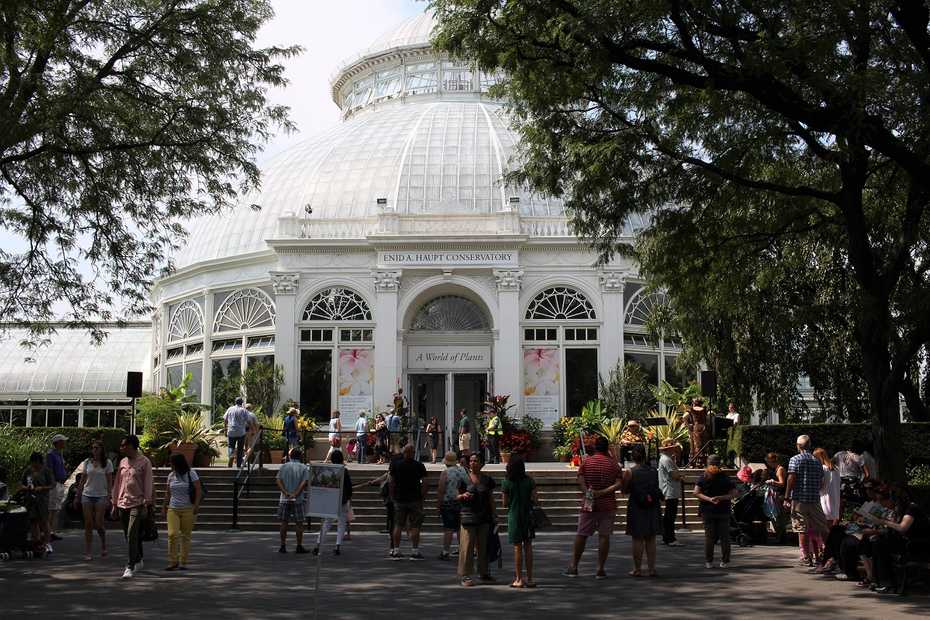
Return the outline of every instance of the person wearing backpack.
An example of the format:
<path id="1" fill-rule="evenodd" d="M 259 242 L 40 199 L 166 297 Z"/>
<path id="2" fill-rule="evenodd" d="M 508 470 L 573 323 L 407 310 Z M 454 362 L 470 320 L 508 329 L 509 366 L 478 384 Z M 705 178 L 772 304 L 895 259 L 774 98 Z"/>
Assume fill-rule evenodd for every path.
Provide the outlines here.
<path id="1" fill-rule="evenodd" d="M 167 478 L 165 501 L 163 509 L 166 515 L 168 534 L 168 544 L 169 564 L 165 571 L 186 570 L 190 551 L 192 534 L 198 509 L 202 498 L 202 486 L 197 472 L 191 469 L 183 454 L 177 453 L 170 456 L 171 471 Z"/>
<path id="2" fill-rule="evenodd" d="M 243 459 L 245 438 L 249 424 L 249 413 L 243 406 L 244 400 L 240 397 L 235 399 L 235 404 L 227 409 L 223 419 L 224 433 L 227 437 L 228 441 L 228 467 L 231 467 L 234 459 L 236 463 L 237 468 L 242 466 Z"/>
<path id="3" fill-rule="evenodd" d="M 650 577 L 656 577 L 656 536 L 661 532 L 660 515 L 660 507 L 663 497 L 659 487 L 658 472 L 647 463 L 645 450 L 642 444 L 635 444 L 631 447 L 630 454 L 635 467 L 624 471 L 623 488 L 629 496 L 626 523 L 626 534 L 633 538 L 633 569 L 629 575 L 636 577 L 642 576 L 642 561 L 644 550 L 647 557 L 648 570 L 646 574 Z"/>
<path id="4" fill-rule="evenodd" d="M 298 447 L 299 442 L 298 421 L 299 410 L 293 407 L 291 407 L 284 418 L 283 425 L 284 436 L 288 446 L 288 451 Z"/>

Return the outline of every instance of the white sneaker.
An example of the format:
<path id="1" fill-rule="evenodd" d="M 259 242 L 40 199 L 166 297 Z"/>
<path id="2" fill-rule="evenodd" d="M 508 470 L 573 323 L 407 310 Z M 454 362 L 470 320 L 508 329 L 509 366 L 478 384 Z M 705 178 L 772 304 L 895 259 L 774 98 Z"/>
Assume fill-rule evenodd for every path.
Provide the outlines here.
<path id="1" fill-rule="evenodd" d="M 48 555 L 53 553 L 53 549 L 51 544 L 46 544 L 45 549 L 45 554 Z"/>
<path id="2" fill-rule="evenodd" d="M 133 568 L 134 573 L 135 572 L 142 571 L 144 568 L 144 562 L 141 558 L 138 563 L 137 562 Z"/>
<path id="3" fill-rule="evenodd" d="M 718 565 L 722 569 L 726 569 L 729 567 L 729 563 L 727 562 L 722 562 Z"/>
<path id="4" fill-rule="evenodd" d="M 705 562 L 705 568 L 707 569 L 711 569 L 713 568 L 713 564 L 710 562 Z"/>
<path id="5" fill-rule="evenodd" d="M 134 575 L 133 569 L 129 567 L 126 567 L 123 574 L 122 575 L 121 579 L 129 579 L 133 577 Z"/>

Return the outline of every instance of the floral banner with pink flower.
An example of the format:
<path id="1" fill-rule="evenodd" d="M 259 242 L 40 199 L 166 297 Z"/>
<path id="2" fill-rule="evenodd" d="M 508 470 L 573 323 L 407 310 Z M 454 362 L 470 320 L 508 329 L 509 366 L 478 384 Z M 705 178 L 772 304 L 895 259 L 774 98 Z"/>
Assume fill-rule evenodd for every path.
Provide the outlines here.
<path id="1" fill-rule="evenodd" d="M 525 348 L 523 357 L 525 414 L 542 419 L 544 423 L 551 423 L 560 417 L 560 353 L 558 348 Z"/>
<path id="2" fill-rule="evenodd" d="M 352 419 L 362 408 L 371 411 L 373 404 L 373 374 L 374 370 L 373 349 L 340 349 L 338 359 L 338 408 L 345 415 L 353 415 Z"/>

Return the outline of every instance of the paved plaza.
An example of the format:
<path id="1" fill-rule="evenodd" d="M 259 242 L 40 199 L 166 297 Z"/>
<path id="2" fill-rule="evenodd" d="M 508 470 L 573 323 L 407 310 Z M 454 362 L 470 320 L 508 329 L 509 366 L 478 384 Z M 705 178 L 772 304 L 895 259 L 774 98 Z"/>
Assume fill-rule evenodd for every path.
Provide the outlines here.
<path id="1" fill-rule="evenodd" d="M 504 569 L 494 569 L 498 584 L 467 589 L 458 586 L 454 564 L 434 559 L 439 549 L 437 536 L 426 536 L 422 547 L 428 559 L 421 562 L 387 560 L 385 535 L 356 534 L 337 558 L 324 548 L 319 617 L 328 619 L 413 618 L 434 619 L 499 618 L 503 620 L 559 618 L 689 617 L 833 617 L 887 619 L 930 615 L 930 596 L 921 592 L 902 598 L 877 596 L 833 579 L 810 577 L 794 566 L 796 551 L 789 547 L 735 548 L 731 571 L 703 569 L 700 534 L 683 534 L 684 549 L 659 549 L 659 579 L 629 578 L 629 538 L 616 535 L 607 568 L 610 579 L 595 581 L 592 548 L 581 562 L 579 579 L 560 577 L 571 545 L 571 535 L 543 534 L 537 541 L 537 590 L 510 590 L 511 554 L 505 545 Z M 117 532 L 113 533 L 111 557 L 86 563 L 80 560 L 82 546 L 77 533 L 71 532 L 50 560 L 6 562 L 0 566 L 3 618 L 144 617 L 194 616 L 205 618 L 311 618 L 316 560 L 312 555 L 277 554 L 277 535 L 266 533 L 195 532 L 195 549 L 189 572 L 165 573 L 165 536 L 154 546 L 146 544 L 146 569 L 131 581 L 121 581 L 124 544 Z"/>

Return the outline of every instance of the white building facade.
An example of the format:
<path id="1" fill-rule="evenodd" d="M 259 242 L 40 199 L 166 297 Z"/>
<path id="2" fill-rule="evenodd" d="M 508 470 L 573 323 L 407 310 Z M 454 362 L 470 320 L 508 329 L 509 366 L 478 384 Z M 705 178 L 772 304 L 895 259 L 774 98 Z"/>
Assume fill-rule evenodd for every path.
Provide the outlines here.
<path id="1" fill-rule="evenodd" d="M 340 125 L 277 156 L 263 170 L 261 190 L 243 200 L 237 209 L 190 223 L 188 244 L 175 258 L 176 271 L 153 286 L 154 314 L 147 346 L 126 350 L 146 369 L 146 389 L 174 386 L 190 373 L 190 389 L 220 411 L 229 404 L 229 388 L 249 366 L 264 362 L 281 366 L 285 379 L 281 399 L 297 401 L 303 412 L 325 419 L 333 408 L 354 416 L 359 409 L 384 409 L 401 388 L 418 418 L 436 417 L 450 427 L 463 409 L 474 414 L 488 394 L 509 394 L 517 415 L 530 414 L 549 424 L 561 415 L 574 414 L 597 393 L 598 381 L 624 359 L 642 364 L 652 381 L 685 382 L 673 363 L 681 348 L 673 339 L 655 346 L 646 339 L 644 321 L 656 297 L 645 294 L 634 264 L 619 261 L 600 266 L 588 243 L 572 234 L 561 201 L 502 184 L 502 177 L 514 166 L 518 140 L 500 103 L 487 95 L 496 77 L 479 72 L 472 64 L 452 61 L 430 48 L 431 16 L 423 13 L 388 33 L 334 75 L 331 97 L 344 113 Z M 63 357 L 59 369 L 11 363 L 0 385 L 0 424 L 41 418 L 33 401 L 70 402 L 83 413 L 82 394 L 53 389 L 44 375 L 71 372 Z M 625 238 L 629 242 L 646 221 L 629 221 Z M 113 385 L 111 398 L 118 398 L 121 385 Z"/>
<path id="2" fill-rule="evenodd" d="M 495 77 L 478 72 L 471 64 L 450 61 L 429 46 L 432 17 L 423 13 L 390 32 L 337 73 L 330 88 L 345 117 L 339 126 L 276 157 L 263 172 L 263 189 L 235 211 L 197 221 L 191 228 L 190 244 L 178 258 L 176 273 L 158 282 L 152 294 L 158 309 L 154 322 L 151 369 L 155 385 L 175 385 L 185 373 L 191 372 L 205 402 L 211 402 L 216 384 L 261 359 L 283 367 L 285 378 L 282 398 L 297 401 L 304 412 L 327 418 L 330 410 L 382 409 L 403 388 L 416 415 L 454 422 L 460 409 L 475 411 L 488 393 L 510 395 L 518 410 L 551 422 L 597 396 L 597 381 L 625 357 L 644 364 L 654 380 L 677 377 L 672 365 L 680 347 L 670 341 L 657 348 L 646 341 L 642 324 L 652 299 L 644 295 L 633 265 L 621 262 L 599 266 L 588 244 L 571 234 L 561 201 L 503 185 L 502 178 L 513 164 L 518 137 L 510 128 L 501 103 L 487 96 Z M 629 225 L 629 240 L 645 221 Z"/>

